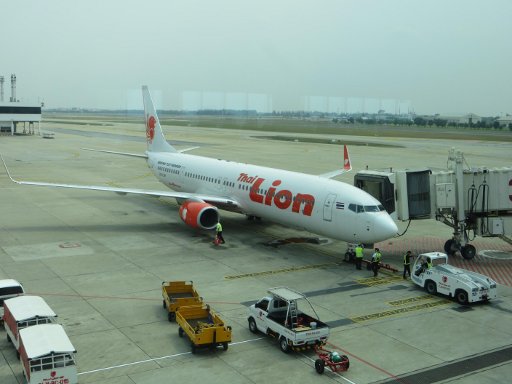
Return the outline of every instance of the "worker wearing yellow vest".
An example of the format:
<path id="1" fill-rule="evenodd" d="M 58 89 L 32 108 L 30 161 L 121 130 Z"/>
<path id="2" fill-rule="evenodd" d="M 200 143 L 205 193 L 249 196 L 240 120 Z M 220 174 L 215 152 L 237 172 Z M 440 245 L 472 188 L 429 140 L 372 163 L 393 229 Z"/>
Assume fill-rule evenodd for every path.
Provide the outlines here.
<path id="1" fill-rule="evenodd" d="M 374 277 L 377 277 L 378 275 L 378 270 L 380 267 L 380 263 L 382 255 L 381 254 L 379 250 L 379 248 L 375 248 L 375 251 L 373 255 L 372 256 L 372 260 L 371 264 L 374 275 Z"/>
<path id="2" fill-rule="evenodd" d="M 404 266 L 403 275 L 403 279 L 406 279 L 406 274 L 407 272 L 409 277 L 411 276 L 410 267 L 410 260 L 412 256 L 412 255 L 411 251 L 407 251 L 407 252 L 404 256 L 403 262 Z"/>
<path id="3" fill-rule="evenodd" d="M 223 229 L 221 224 L 220 221 L 219 221 L 216 226 L 216 238 L 219 243 L 224 244 L 225 242 L 222 233 Z"/>
<path id="4" fill-rule="evenodd" d="M 361 244 L 357 244 L 357 245 L 355 248 L 355 259 L 356 269 L 361 270 L 361 266 L 363 258 L 363 248 Z"/>

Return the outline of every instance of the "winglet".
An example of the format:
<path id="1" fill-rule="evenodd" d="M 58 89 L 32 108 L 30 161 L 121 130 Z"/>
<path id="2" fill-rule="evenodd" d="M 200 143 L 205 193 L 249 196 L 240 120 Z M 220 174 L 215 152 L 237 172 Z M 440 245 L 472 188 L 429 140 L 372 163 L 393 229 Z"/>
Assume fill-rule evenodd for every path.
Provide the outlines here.
<path id="1" fill-rule="evenodd" d="M 344 146 L 344 156 L 343 167 L 344 168 L 333 171 L 319 175 L 320 177 L 327 178 L 331 178 L 335 177 L 352 170 L 351 162 L 350 159 L 347 146 L 345 144 Z"/>
<path id="2" fill-rule="evenodd" d="M 348 151 L 348 148 L 345 144 L 344 147 L 344 167 L 343 165 L 344 172 L 348 172 L 352 170 L 351 162 L 350 159 Z"/>

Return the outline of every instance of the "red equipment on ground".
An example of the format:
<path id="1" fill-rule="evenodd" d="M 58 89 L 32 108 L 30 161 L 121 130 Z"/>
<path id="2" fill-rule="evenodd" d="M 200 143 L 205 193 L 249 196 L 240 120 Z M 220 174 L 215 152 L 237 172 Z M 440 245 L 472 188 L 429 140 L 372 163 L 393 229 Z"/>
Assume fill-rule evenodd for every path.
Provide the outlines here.
<path id="1" fill-rule="evenodd" d="M 332 372 L 344 371 L 348 370 L 350 364 L 348 356 L 339 354 L 335 351 L 331 351 L 323 348 L 324 346 L 320 345 L 315 347 L 315 351 L 319 358 L 315 360 L 315 368 L 318 374 L 322 374 L 326 366 L 330 368 Z"/>

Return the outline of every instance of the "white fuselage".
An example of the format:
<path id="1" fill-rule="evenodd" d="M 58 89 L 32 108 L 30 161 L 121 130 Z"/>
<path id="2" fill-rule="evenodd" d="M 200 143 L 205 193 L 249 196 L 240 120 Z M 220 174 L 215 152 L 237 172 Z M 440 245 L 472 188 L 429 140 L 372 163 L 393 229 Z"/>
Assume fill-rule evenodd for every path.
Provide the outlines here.
<path id="1" fill-rule="evenodd" d="M 239 205 L 243 213 L 264 218 L 283 225 L 301 228 L 317 234 L 345 241 L 372 244 L 393 237 L 397 232 L 397 227 L 385 210 L 379 210 L 381 204 L 369 194 L 349 184 L 318 176 L 247 164 L 180 153 L 148 152 L 148 165 L 159 180 L 168 187 L 176 191 L 225 197 L 235 200 Z"/>

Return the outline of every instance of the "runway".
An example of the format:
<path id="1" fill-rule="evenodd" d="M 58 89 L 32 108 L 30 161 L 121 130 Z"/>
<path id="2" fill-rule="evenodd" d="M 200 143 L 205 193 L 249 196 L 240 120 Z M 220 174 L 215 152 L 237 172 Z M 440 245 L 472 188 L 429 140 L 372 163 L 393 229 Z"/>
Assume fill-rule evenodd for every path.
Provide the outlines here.
<path id="1" fill-rule="evenodd" d="M 30 294 L 42 296 L 55 311 L 78 352 L 77 363 L 80 383 L 144 384 L 198 381 L 213 383 L 306 383 L 326 381 L 341 383 L 458 383 L 507 382 L 512 368 L 512 329 L 512 259 L 487 257 L 493 252 L 480 255 L 470 262 L 452 257 L 451 263 L 492 276 L 499 282 L 498 299 L 488 304 L 463 307 L 441 296 L 431 296 L 401 277 L 401 257 L 408 248 L 415 253 L 439 250 L 451 233 L 450 228 L 430 220 L 414 222 L 404 236 L 379 243 L 384 261 L 400 271 L 380 273 L 376 280 L 367 270 L 358 270 L 343 260 L 346 244 L 335 241 L 287 241 L 287 239 L 310 239 L 315 235 L 263 221 L 250 221 L 235 213 L 222 213 L 226 244 L 218 248 L 212 245 L 213 233 L 193 230 L 180 221 L 175 200 L 96 192 L 20 186 L 10 182 L 3 170 L 0 174 L 1 215 L 0 228 L 0 278 L 18 278 Z M 106 121 L 100 126 L 48 123 L 43 129 L 56 132 L 53 141 L 36 136 L 0 136 L 0 149 L 14 178 L 42 181 L 113 185 L 151 189 L 164 189 L 151 174 L 143 160 L 79 150 L 83 147 L 138 153 L 144 153 L 144 128 L 136 124 Z M 274 340 L 250 332 L 247 325 L 247 307 L 266 294 L 268 288 L 285 285 L 306 293 L 323 321 L 331 326 L 330 346 L 350 356 L 350 370 L 337 375 L 327 370 L 321 377 L 314 370 L 314 352 L 283 354 Z M 193 127 L 164 127 L 169 140 L 185 146 L 200 145 L 195 154 L 319 174 L 334 169 L 342 157 L 340 146 L 317 143 L 256 139 L 258 132 L 199 128 Z M 162 307 L 161 282 L 169 280 L 193 280 L 200 294 L 233 327 L 233 342 L 227 351 L 191 353 L 188 341 L 178 336 L 178 324 L 169 322 Z M 400 167 L 406 160 L 409 167 L 421 166 L 446 167 L 447 151 L 454 141 L 371 137 L 374 141 L 401 146 L 366 147 L 356 146 L 349 148 L 354 169 Z M 512 151 L 512 144 L 473 141 L 456 143 L 473 165 L 502 166 Z M 3 335 L 0 339 L 0 384 L 22 383 L 22 371 L 14 350 Z M 474 239 L 478 251 L 512 252 L 511 246 L 498 239 Z M 352 184 L 353 173 L 339 178 Z M 351 135 L 350 140 L 361 141 L 365 138 Z M 371 250 L 365 250 L 365 258 L 370 258 Z"/>

